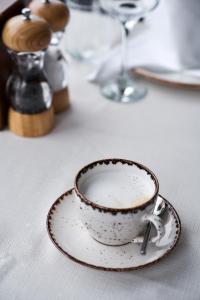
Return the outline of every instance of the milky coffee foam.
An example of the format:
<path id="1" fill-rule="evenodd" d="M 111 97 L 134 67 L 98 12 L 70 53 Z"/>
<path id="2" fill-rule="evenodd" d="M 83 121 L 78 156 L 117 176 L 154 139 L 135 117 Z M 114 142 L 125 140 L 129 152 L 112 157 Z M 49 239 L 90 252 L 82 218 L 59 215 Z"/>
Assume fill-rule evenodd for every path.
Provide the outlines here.
<path id="1" fill-rule="evenodd" d="M 125 208 L 134 207 L 142 204 L 148 201 L 153 195 L 155 191 L 155 186 L 153 182 L 148 175 L 142 176 L 134 174 L 130 171 L 126 170 L 125 173 L 123 169 L 115 171 L 107 169 L 95 173 L 88 176 L 82 181 L 80 188 L 81 193 L 85 195 L 88 199 L 95 203 L 105 207 L 114 208 Z"/>

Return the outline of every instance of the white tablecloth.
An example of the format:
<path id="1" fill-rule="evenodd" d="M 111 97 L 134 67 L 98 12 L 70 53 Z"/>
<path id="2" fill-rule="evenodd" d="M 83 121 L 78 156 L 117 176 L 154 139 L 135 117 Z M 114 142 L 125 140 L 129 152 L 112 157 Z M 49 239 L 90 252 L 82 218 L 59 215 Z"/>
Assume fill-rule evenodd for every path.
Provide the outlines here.
<path id="1" fill-rule="evenodd" d="M 74 300 L 85 299 L 89 300 L 152 299 L 198 300 L 200 296 L 200 238 L 200 201 L 199 197 L 200 163 L 200 94 L 196 91 L 181 90 L 149 84 L 149 93 L 145 99 L 134 104 L 126 105 L 113 103 L 101 97 L 97 86 L 87 83 L 85 78 L 90 68 L 76 63 L 70 63 L 71 77 L 70 81 L 71 101 L 71 110 L 56 117 L 56 127 L 50 135 L 41 138 L 29 139 L 17 137 L 7 130 L 0 133 L 0 300 L 57 300 L 61 299 Z M 118 273 L 97 271 L 77 264 L 64 256 L 54 247 L 48 237 L 45 224 L 48 210 L 54 200 L 62 193 L 72 187 L 74 175 L 80 167 L 89 162 L 106 157 L 121 157 L 138 161 L 150 167 L 158 176 L 160 183 L 160 192 L 174 205 L 181 217 L 183 228 L 182 238 L 176 250 L 167 258 L 155 266 L 134 272 Z"/>

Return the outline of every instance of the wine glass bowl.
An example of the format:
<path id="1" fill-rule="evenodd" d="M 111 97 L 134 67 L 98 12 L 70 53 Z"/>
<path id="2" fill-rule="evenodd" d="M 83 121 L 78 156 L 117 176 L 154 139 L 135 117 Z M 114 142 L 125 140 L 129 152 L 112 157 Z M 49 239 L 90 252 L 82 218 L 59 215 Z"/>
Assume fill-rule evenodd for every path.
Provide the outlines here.
<path id="1" fill-rule="evenodd" d="M 101 6 L 111 17 L 114 17 L 121 21 L 126 21 L 135 19 L 139 19 L 145 15 L 149 12 L 155 9 L 159 2 L 158 0 L 100 0 Z"/>

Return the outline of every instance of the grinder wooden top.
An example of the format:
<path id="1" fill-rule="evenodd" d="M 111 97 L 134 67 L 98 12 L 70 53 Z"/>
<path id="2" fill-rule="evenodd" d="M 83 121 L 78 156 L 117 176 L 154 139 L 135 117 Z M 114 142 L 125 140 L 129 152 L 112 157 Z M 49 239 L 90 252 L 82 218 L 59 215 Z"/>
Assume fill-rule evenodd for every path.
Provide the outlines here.
<path id="1" fill-rule="evenodd" d="M 30 10 L 31 9 L 32 13 L 45 19 L 49 24 L 53 32 L 55 32 L 62 31 L 68 23 L 70 14 L 69 15 L 69 10 L 67 6 L 63 3 L 57 0 L 33 0 L 29 5 Z"/>
<path id="2" fill-rule="evenodd" d="M 51 30 L 49 24 L 43 19 L 37 16 L 30 15 L 30 9 L 26 8 L 22 10 L 22 15 L 20 15 L 13 17 L 6 22 L 3 28 L 2 34 L 2 38 L 5 45 L 8 48 L 18 52 L 33 52 L 42 50 L 48 47 L 51 39 Z"/>

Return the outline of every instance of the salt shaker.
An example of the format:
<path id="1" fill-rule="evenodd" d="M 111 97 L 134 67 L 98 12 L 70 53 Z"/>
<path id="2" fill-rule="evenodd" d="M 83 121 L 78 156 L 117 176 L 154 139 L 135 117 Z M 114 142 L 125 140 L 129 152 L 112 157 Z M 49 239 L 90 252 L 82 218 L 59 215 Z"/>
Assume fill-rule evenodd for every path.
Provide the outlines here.
<path id="1" fill-rule="evenodd" d="M 69 10 L 67 6 L 63 3 L 57 0 L 33 0 L 29 5 L 29 7 L 34 14 L 39 16 L 45 19 L 49 24 L 53 32 L 51 42 L 47 50 L 45 57 L 45 63 L 44 67 L 51 87 L 53 91 L 53 103 L 54 109 L 56 113 L 66 110 L 69 106 L 70 101 L 69 101 L 68 78 L 68 65 L 66 60 L 60 48 L 60 43 L 63 36 L 64 31 L 68 23 L 69 19 Z"/>
<path id="2" fill-rule="evenodd" d="M 2 35 L 3 42 L 12 56 L 16 63 L 16 68 L 8 80 L 7 87 L 7 91 L 10 102 L 10 106 L 8 116 L 8 123 L 11 131 L 20 136 L 33 137 L 44 135 L 52 130 L 54 123 L 54 112 L 52 104 L 52 96 L 50 87 L 43 71 L 45 50 L 49 45 L 51 38 L 51 30 L 49 24 L 43 19 L 37 16 L 32 15 L 30 9 L 24 8 L 21 15 L 13 17 L 6 22 L 3 28 Z"/>

